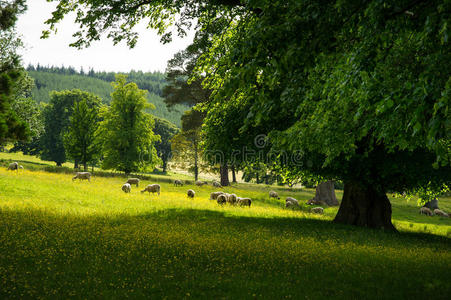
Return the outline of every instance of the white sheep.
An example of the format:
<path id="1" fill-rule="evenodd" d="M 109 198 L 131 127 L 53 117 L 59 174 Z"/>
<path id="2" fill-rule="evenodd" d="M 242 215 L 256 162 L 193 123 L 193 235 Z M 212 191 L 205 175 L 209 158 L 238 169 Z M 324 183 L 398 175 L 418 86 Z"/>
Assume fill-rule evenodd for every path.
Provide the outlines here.
<path id="1" fill-rule="evenodd" d="M 449 219 L 449 214 L 439 209 L 434 209 L 433 213 L 436 215 L 444 217 L 448 217 Z"/>
<path id="2" fill-rule="evenodd" d="M 210 200 L 216 200 L 219 195 L 224 194 L 225 193 L 220 191 L 218 192 L 212 192 L 210 195 Z"/>
<path id="3" fill-rule="evenodd" d="M 90 183 L 91 173 L 89 172 L 77 172 L 73 178 L 72 179 L 73 182 L 75 179 L 85 180 L 87 179 Z"/>
<path id="4" fill-rule="evenodd" d="M 227 198 L 229 198 L 225 195 L 227 194 L 222 194 L 218 196 L 217 199 L 217 203 L 221 205 L 225 204 L 227 202 Z"/>
<path id="5" fill-rule="evenodd" d="M 279 197 L 277 192 L 273 191 L 270 191 L 269 193 L 269 197 L 271 198 L 275 198 L 280 199 L 280 197 Z"/>
<path id="6" fill-rule="evenodd" d="M 214 180 L 212 184 L 214 187 L 221 188 L 222 188 L 222 186 L 219 182 L 215 181 Z"/>
<path id="7" fill-rule="evenodd" d="M 18 170 L 19 164 L 16 162 L 12 162 L 14 163 L 10 163 L 7 170 Z"/>
<path id="8" fill-rule="evenodd" d="M 190 188 L 187 192 L 187 196 L 190 198 L 194 198 L 195 194 L 195 191 L 191 189 Z"/>
<path id="9" fill-rule="evenodd" d="M 433 212 L 427 207 L 421 207 L 419 213 L 422 214 L 429 216 L 433 216 Z"/>
<path id="10" fill-rule="evenodd" d="M 299 201 L 296 199 L 291 197 L 287 197 L 286 200 L 285 206 L 286 208 L 293 207 L 291 208 L 298 207 L 299 207 Z"/>
<path id="11" fill-rule="evenodd" d="M 183 182 L 182 181 L 177 179 L 178 180 L 174 180 L 174 185 L 177 186 L 183 186 Z"/>
<path id="12" fill-rule="evenodd" d="M 324 213 L 324 209 L 321 207 L 315 207 L 311 209 L 311 212 L 318 214 L 322 214 Z"/>
<path id="13" fill-rule="evenodd" d="M 237 202 L 237 195 L 235 194 L 229 194 L 227 198 L 227 203 L 232 204 L 230 205 L 235 205 Z"/>
<path id="14" fill-rule="evenodd" d="M 237 204 L 240 206 L 249 206 L 250 208 L 252 201 L 250 198 L 243 198 L 239 197 L 237 200 Z"/>
<path id="15" fill-rule="evenodd" d="M 147 191 L 147 192 L 152 193 L 158 193 L 156 194 L 160 195 L 160 190 L 161 188 L 159 184 L 151 184 L 147 185 L 145 189 L 140 192 L 143 193 Z"/>
<path id="16" fill-rule="evenodd" d="M 21 165 L 19 165 L 19 169 L 23 169 L 22 170 L 25 168 Z"/>
<path id="17" fill-rule="evenodd" d="M 137 188 L 139 185 L 140 179 L 136 178 L 130 178 L 125 182 L 131 185 L 134 184 L 135 184 Z"/>
<path id="18" fill-rule="evenodd" d="M 131 191 L 131 185 L 128 183 L 126 183 L 122 185 L 122 191 L 124 191 L 126 193 L 130 193 Z"/>

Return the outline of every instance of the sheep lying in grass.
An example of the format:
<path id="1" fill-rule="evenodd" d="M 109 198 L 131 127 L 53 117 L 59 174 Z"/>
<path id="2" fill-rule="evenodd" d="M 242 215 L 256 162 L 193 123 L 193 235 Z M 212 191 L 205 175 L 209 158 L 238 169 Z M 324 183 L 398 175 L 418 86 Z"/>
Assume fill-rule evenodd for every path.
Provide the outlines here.
<path id="1" fill-rule="evenodd" d="M 131 184 L 129 185 L 135 184 L 137 188 L 139 185 L 140 179 L 136 178 L 129 178 L 126 183 Z"/>
<path id="2" fill-rule="evenodd" d="M 421 207 L 419 213 L 422 214 L 429 216 L 433 216 L 433 213 L 429 208 L 425 207 Z"/>
<path id="3" fill-rule="evenodd" d="M 299 201 L 296 199 L 291 197 L 287 197 L 286 200 L 285 207 L 288 208 L 296 208 L 294 207 L 298 208 L 299 206 Z"/>
<path id="4" fill-rule="evenodd" d="M 242 206 L 246 206 L 250 207 L 252 202 L 253 201 L 249 198 L 244 198 L 238 197 L 237 200 L 237 205 Z"/>
<path id="5" fill-rule="evenodd" d="M 203 186 L 204 184 L 205 183 L 201 181 L 197 181 L 196 180 L 195 185 L 199 186 Z"/>
<path id="6" fill-rule="evenodd" d="M 195 194 L 195 191 L 191 189 L 190 188 L 187 192 L 187 196 L 190 198 L 194 198 Z"/>
<path id="7" fill-rule="evenodd" d="M 89 172 L 77 172 L 75 176 L 72 179 L 73 182 L 76 179 L 85 180 L 87 179 L 90 183 L 91 173 Z"/>
<path id="8" fill-rule="evenodd" d="M 122 185 L 122 191 L 124 191 L 126 193 L 130 193 L 131 191 L 131 185 L 128 183 L 126 183 Z"/>
<path id="9" fill-rule="evenodd" d="M 227 202 L 228 196 L 227 198 L 226 194 L 221 194 L 217 196 L 217 203 L 221 205 L 225 204 Z"/>
<path id="10" fill-rule="evenodd" d="M 324 213 L 324 209 L 321 207 L 315 207 L 311 209 L 311 212 L 314 213 L 318 214 L 322 214 Z"/>
<path id="11" fill-rule="evenodd" d="M 159 184 L 149 184 L 145 189 L 140 192 L 143 193 L 147 191 L 147 192 L 152 193 L 158 193 L 156 194 L 160 195 L 160 190 L 161 188 Z"/>
<path id="12" fill-rule="evenodd" d="M 210 200 L 216 200 L 219 195 L 224 194 L 225 193 L 220 191 L 218 192 L 212 192 L 210 195 Z"/>
<path id="13" fill-rule="evenodd" d="M 174 185 L 177 186 L 183 186 L 183 182 L 182 181 L 177 179 L 178 180 L 174 180 Z"/>
<path id="14" fill-rule="evenodd" d="M 18 170 L 19 166 L 20 165 L 16 162 L 12 162 L 14 163 L 10 163 L 7 170 Z"/>
<path id="15" fill-rule="evenodd" d="M 219 182 L 215 181 L 214 180 L 212 184 L 214 187 L 221 188 L 222 188 L 222 186 Z"/>
<path id="16" fill-rule="evenodd" d="M 433 213 L 436 215 L 444 217 L 448 217 L 449 219 L 449 214 L 439 209 L 434 209 Z"/>
<path id="17" fill-rule="evenodd" d="M 230 205 L 235 205 L 237 202 L 237 195 L 235 194 L 229 194 L 227 198 L 227 203 L 232 204 Z"/>
<path id="18" fill-rule="evenodd" d="M 271 198 L 275 198 L 280 199 L 280 197 L 279 197 L 277 192 L 273 191 L 270 191 L 269 193 L 269 197 Z"/>

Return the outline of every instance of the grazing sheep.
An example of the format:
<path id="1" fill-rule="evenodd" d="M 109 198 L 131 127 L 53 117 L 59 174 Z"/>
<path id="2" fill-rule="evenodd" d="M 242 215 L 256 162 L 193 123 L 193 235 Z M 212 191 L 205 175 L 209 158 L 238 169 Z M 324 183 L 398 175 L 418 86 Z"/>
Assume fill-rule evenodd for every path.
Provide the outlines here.
<path id="1" fill-rule="evenodd" d="M 273 191 L 270 191 L 269 193 L 269 197 L 271 198 L 275 198 L 280 199 L 280 197 L 279 197 L 277 192 Z"/>
<path id="2" fill-rule="evenodd" d="M 229 194 L 227 198 L 227 203 L 232 204 L 230 205 L 235 205 L 237 202 L 237 198 L 236 194 Z"/>
<path id="3" fill-rule="evenodd" d="M 158 193 L 156 194 L 160 195 L 160 190 L 161 188 L 159 184 L 149 184 L 145 189 L 140 192 L 143 193 L 147 191 L 147 192 L 152 193 Z"/>
<path id="4" fill-rule="evenodd" d="M 122 185 L 122 191 L 124 191 L 126 193 L 130 193 L 131 191 L 131 185 L 128 183 L 126 183 Z"/>
<path id="5" fill-rule="evenodd" d="M 126 183 L 131 184 L 129 185 L 135 184 L 137 188 L 139 185 L 140 179 L 136 178 L 129 178 Z"/>
<path id="6" fill-rule="evenodd" d="M 321 207 L 315 207 L 311 209 L 311 212 L 318 214 L 322 214 L 324 213 L 324 209 Z"/>
<path id="7" fill-rule="evenodd" d="M 7 170 L 18 170 L 19 164 L 16 162 L 12 162 L 14 163 L 10 163 Z"/>
<path id="8" fill-rule="evenodd" d="M 249 198 L 238 198 L 237 200 L 237 204 L 240 206 L 248 206 L 250 207 L 252 202 L 253 201 Z"/>
<path id="9" fill-rule="evenodd" d="M 21 165 L 19 165 L 19 169 L 23 169 L 22 170 L 25 168 Z"/>
<path id="10" fill-rule="evenodd" d="M 215 181 L 214 180 L 212 184 L 214 187 L 221 188 L 222 188 L 222 186 L 219 182 Z"/>
<path id="11" fill-rule="evenodd" d="M 299 207 L 299 201 L 294 198 L 290 197 L 288 197 L 287 196 L 286 201 L 285 207 L 287 208 L 291 207 L 291 208 L 295 207 Z"/>
<path id="12" fill-rule="evenodd" d="M 217 203 L 221 205 L 225 204 L 227 202 L 227 198 L 229 198 L 225 195 L 227 194 L 222 194 L 218 196 L 217 199 Z"/>
<path id="13" fill-rule="evenodd" d="M 195 184 L 195 185 L 200 186 L 204 185 L 204 182 L 200 181 L 196 181 Z"/>
<path id="14" fill-rule="evenodd" d="M 421 207 L 419 213 L 422 214 L 429 216 L 433 216 L 433 213 L 429 208 L 425 207 Z"/>
<path id="15" fill-rule="evenodd" d="M 219 195 L 224 194 L 224 192 L 212 192 L 210 195 L 210 200 L 216 200 Z"/>
<path id="16" fill-rule="evenodd" d="M 177 186 L 183 186 L 183 182 L 180 180 L 174 180 L 174 185 Z"/>
<path id="17" fill-rule="evenodd" d="M 72 179 L 73 182 L 76 179 L 85 180 L 87 179 L 90 183 L 91 173 L 89 172 L 77 172 L 75 176 Z"/>
<path id="18" fill-rule="evenodd" d="M 446 217 L 448 217 L 449 219 L 449 214 L 439 209 L 434 209 L 433 213 L 439 216 Z"/>
<path id="19" fill-rule="evenodd" d="M 187 196 L 190 198 L 194 198 L 195 194 L 195 191 L 191 189 L 190 188 L 187 192 Z"/>

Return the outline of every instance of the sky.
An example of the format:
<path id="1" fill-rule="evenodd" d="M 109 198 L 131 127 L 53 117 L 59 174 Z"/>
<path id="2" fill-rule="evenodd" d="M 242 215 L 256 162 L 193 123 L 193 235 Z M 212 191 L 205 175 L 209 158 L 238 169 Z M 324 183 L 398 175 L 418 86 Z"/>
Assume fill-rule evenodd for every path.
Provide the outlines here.
<path id="1" fill-rule="evenodd" d="M 131 70 L 140 71 L 165 71 L 167 62 L 177 52 L 186 48 L 191 43 L 193 36 L 192 32 L 188 37 L 182 39 L 174 37 L 173 43 L 164 45 L 160 43 L 160 37 L 153 31 L 140 25 L 138 42 L 134 49 L 129 49 L 125 43 L 114 46 L 112 42 L 103 36 L 100 41 L 93 42 L 89 48 L 78 50 L 68 45 L 75 40 L 72 36 L 79 26 L 73 23 L 73 16 L 67 17 L 58 26 L 57 35 L 53 34 L 46 40 L 39 39 L 43 30 L 48 28 L 44 23 L 51 15 L 55 3 L 49 3 L 44 0 L 28 0 L 28 11 L 19 17 L 17 25 L 17 31 L 22 37 L 25 47 L 21 52 L 24 65 L 32 64 L 37 65 L 72 66 L 78 69 L 82 68 L 86 71 L 92 68 L 97 71 L 127 72 Z"/>

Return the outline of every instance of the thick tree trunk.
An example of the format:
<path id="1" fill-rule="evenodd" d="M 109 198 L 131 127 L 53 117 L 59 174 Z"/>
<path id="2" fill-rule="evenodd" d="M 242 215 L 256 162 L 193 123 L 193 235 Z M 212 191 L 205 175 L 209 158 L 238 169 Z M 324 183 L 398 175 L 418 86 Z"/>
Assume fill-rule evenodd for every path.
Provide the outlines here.
<path id="1" fill-rule="evenodd" d="M 231 169 L 232 173 L 232 181 L 233 183 L 237 183 L 236 179 L 235 166 L 232 165 Z"/>
<path id="2" fill-rule="evenodd" d="M 88 166 L 86 162 L 83 163 L 84 169 L 84 171 L 87 172 L 88 170 Z"/>
<path id="3" fill-rule="evenodd" d="M 56 162 L 56 166 L 59 167 L 63 166 L 62 165 L 62 163 L 60 162 Z"/>
<path id="4" fill-rule="evenodd" d="M 385 193 L 376 190 L 371 187 L 365 187 L 357 183 L 345 183 L 343 198 L 338 212 L 333 222 L 373 228 L 379 228 L 392 231 L 396 231 L 396 230 L 391 221 L 391 205 Z"/>
<path id="5" fill-rule="evenodd" d="M 325 205 L 332 206 L 338 206 L 339 204 L 335 194 L 334 185 L 333 181 L 329 180 L 329 181 L 321 183 L 316 187 L 316 190 L 315 197 L 311 200 L 313 204 Z"/>
<path id="6" fill-rule="evenodd" d="M 432 210 L 437 209 L 439 209 L 438 204 L 438 202 L 437 198 L 436 198 L 432 200 L 426 203 L 425 203 L 424 207 L 426 207 Z"/>
<path id="7" fill-rule="evenodd" d="M 74 169 L 78 169 L 79 167 L 79 165 L 78 160 L 75 160 L 74 163 Z"/>
<path id="8" fill-rule="evenodd" d="M 228 174 L 228 166 L 225 164 L 220 166 L 220 184 L 223 186 L 229 186 L 230 184 Z"/>
<path id="9" fill-rule="evenodd" d="M 163 173 L 166 173 L 167 171 L 167 160 L 163 160 L 162 169 L 163 169 Z"/>

